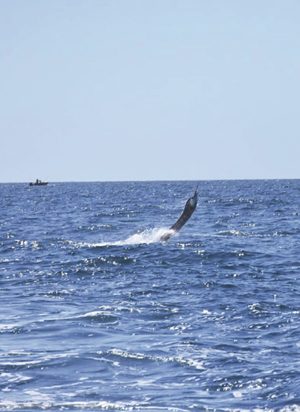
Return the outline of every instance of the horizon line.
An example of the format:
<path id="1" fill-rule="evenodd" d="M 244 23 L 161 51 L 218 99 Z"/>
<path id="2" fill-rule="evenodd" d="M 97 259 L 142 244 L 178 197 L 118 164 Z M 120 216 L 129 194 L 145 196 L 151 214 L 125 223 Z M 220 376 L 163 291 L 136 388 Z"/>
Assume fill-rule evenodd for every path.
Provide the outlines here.
<path id="1" fill-rule="evenodd" d="M 127 179 L 121 180 L 57 180 L 59 181 L 51 180 L 46 180 L 47 184 L 76 183 L 139 183 L 146 182 L 144 183 L 159 182 L 196 182 L 219 181 L 277 181 L 282 180 L 280 181 L 295 180 L 300 180 L 300 177 L 284 178 L 280 178 L 270 177 L 268 178 L 219 178 L 197 179 L 141 179 L 139 180 L 135 179 L 131 180 Z M 0 181 L 0 184 L 25 184 L 30 185 L 28 184 L 32 182 L 24 181 Z"/>

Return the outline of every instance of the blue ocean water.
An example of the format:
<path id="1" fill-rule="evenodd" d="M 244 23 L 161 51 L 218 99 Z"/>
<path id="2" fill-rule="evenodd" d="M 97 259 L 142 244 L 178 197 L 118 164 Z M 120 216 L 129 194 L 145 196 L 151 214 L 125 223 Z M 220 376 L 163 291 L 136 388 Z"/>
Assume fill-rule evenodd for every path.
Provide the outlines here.
<path id="1" fill-rule="evenodd" d="M 24 184 L 0 184 L 0 411 L 137 411 L 270 410 L 295 411 L 300 409 L 300 180 L 273 181 L 200 181 L 198 208 L 181 232 L 165 243 L 159 242 L 159 237 L 179 216 L 187 199 L 194 192 L 195 182 L 67 183 L 53 184 L 43 187 L 30 187 Z"/>

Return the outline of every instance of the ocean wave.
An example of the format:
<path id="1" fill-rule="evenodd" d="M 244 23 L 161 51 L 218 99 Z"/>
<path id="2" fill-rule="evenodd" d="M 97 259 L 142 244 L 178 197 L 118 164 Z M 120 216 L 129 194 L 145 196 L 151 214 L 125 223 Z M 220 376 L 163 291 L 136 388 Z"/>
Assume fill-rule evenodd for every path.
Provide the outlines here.
<path id="1" fill-rule="evenodd" d="M 114 324 L 118 323 L 118 317 L 110 311 L 108 310 L 96 310 L 94 311 L 93 311 L 82 314 L 75 316 L 74 316 L 69 320 L 75 319 L 91 321 L 101 323 L 105 323 Z"/>
<path id="2" fill-rule="evenodd" d="M 299 236 L 300 232 L 299 209 L 300 180 L 287 182 L 200 182 L 198 207 L 191 219 L 169 242 L 160 242 L 160 238 L 180 214 L 188 190 L 195 184 L 190 182 L 90 183 L 50 185 L 46 190 L 26 190 L 20 185 L 1 185 L 0 284 L 1 319 L 0 324 L 1 349 L 0 358 L 0 411 L 119 410 L 154 411 L 253 410 L 295 412 L 299 403 L 299 373 L 296 362 L 300 346 L 299 331 Z"/>
<path id="3" fill-rule="evenodd" d="M 204 364 L 201 360 L 197 359 L 189 358 L 182 355 L 173 356 L 169 355 L 161 356 L 163 355 L 151 355 L 143 353 L 136 352 L 132 352 L 116 348 L 113 348 L 106 352 L 98 352 L 102 356 L 113 356 L 118 358 L 121 360 L 148 361 L 159 363 L 170 363 L 181 366 L 184 366 L 199 370 L 205 370 Z"/>
<path id="4" fill-rule="evenodd" d="M 32 391 L 31 396 L 40 396 L 47 399 L 40 400 L 20 401 L 0 401 L 0 407 L 2 411 L 23 410 L 71 410 L 101 410 L 105 411 L 109 410 L 116 411 L 130 411 L 135 410 L 141 405 L 137 402 L 134 401 L 130 402 L 120 402 L 98 401 L 58 401 L 54 400 L 49 396 L 42 395 L 36 392 Z"/>

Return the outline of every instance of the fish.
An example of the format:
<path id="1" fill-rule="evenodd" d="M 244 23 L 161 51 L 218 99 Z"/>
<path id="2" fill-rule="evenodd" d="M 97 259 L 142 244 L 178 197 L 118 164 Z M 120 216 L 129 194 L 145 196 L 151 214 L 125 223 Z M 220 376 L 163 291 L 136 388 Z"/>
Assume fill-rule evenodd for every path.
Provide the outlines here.
<path id="1" fill-rule="evenodd" d="M 170 227 L 168 231 L 161 236 L 160 241 L 164 242 L 168 240 L 181 229 L 190 218 L 194 212 L 197 206 L 198 198 L 198 187 L 197 187 L 194 193 L 194 195 L 187 200 L 183 211 L 177 221 Z"/>

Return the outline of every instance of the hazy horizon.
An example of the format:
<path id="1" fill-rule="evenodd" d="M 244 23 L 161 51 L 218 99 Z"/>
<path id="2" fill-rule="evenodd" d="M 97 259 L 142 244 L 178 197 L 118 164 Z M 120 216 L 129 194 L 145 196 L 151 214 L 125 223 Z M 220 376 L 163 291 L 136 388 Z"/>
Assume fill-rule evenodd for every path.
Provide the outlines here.
<path id="1" fill-rule="evenodd" d="M 219 179 L 160 179 L 153 180 L 149 179 L 139 180 L 67 180 L 47 181 L 48 184 L 52 184 L 75 183 L 153 183 L 158 182 L 164 183 L 164 182 L 168 183 L 177 182 L 193 182 L 196 184 L 202 182 L 217 182 L 224 181 L 222 182 L 247 181 L 289 181 L 300 180 L 300 178 L 258 178 L 250 179 L 252 178 L 239 179 L 237 178 Z M 28 184 L 35 181 L 37 179 L 34 179 L 30 181 L 12 181 L 0 182 L 0 184 Z"/>
<path id="2" fill-rule="evenodd" d="M 299 114 L 300 84 L 299 80 L 300 62 L 300 3 L 292 0 L 283 3 L 277 0 L 242 2 L 235 0 L 210 2 L 191 0 L 184 1 L 132 0 L 121 2 L 101 0 L 79 1 L 54 0 L 50 2 L 17 1 L 0 3 L 0 69 L 1 87 L 0 110 L 0 135 L 1 143 L 0 182 L 30 182 L 37 178 L 46 181 L 141 181 L 291 179 L 300 178 L 300 133 Z"/>

